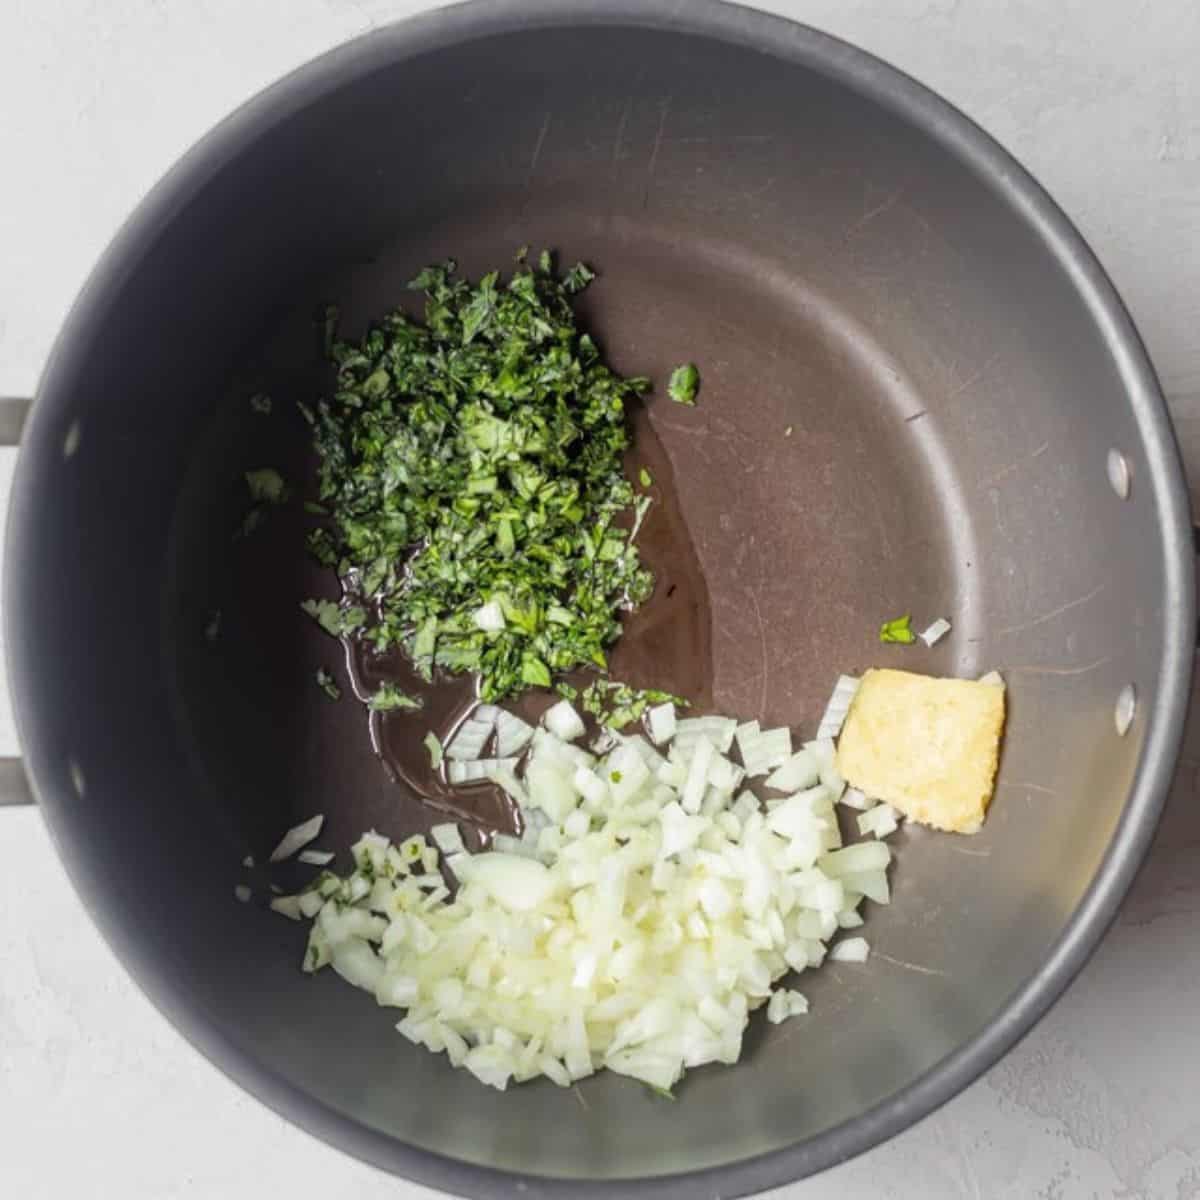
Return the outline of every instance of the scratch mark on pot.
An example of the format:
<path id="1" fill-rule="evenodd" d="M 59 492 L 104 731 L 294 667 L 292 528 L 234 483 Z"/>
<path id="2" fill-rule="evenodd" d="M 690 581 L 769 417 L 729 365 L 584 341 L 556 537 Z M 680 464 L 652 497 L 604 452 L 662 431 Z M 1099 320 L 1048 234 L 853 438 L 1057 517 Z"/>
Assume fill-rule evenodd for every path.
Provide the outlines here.
<path id="1" fill-rule="evenodd" d="M 647 167 L 648 178 L 654 176 L 657 160 L 662 143 L 665 126 L 672 102 L 672 97 L 667 97 L 660 105 L 659 119 Z"/>
<path id="2" fill-rule="evenodd" d="M 878 218 L 894 207 L 903 195 L 903 189 L 898 189 L 885 199 L 868 210 L 848 227 L 843 235 L 845 240 L 848 240 Z"/>
<path id="3" fill-rule="evenodd" d="M 1028 455 L 1018 459 L 1001 468 L 991 476 L 984 480 L 981 485 L 985 487 L 994 484 L 1022 466 L 1038 458 L 1048 450 L 1049 442 L 1044 442 Z"/>
<path id="4" fill-rule="evenodd" d="M 762 670 L 759 701 L 757 712 L 759 719 L 765 719 L 765 707 L 768 689 L 769 669 L 769 661 L 768 648 L 764 624 L 757 592 L 751 588 L 746 590 L 752 602 L 758 627 L 761 654 Z"/>
<path id="5" fill-rule="evenodd" d="M 925 975 L 946 978 L 948 973 L 942 970 L 928 967 L 892 957 L 882 952 L 873 949 L 870 954 L 871 958 L 881 959 L 896 966 Z"/>
<path id="6" fill-rule="evenodd" d="M 1095 670 L 1111 661 L 1111 656 L 1105 656 L 1090 663 L 1075 667 L 1056 667 L 1036 665 L 1019 665 L 1006 668 L 1009 673 L 1063 677 L 1078 676 Z"/>
<path id="7" fill-rule="evenodd" d="M 1028 631 L 1088 602 L 1105 590 L 1105 584 L 1101 583 L 1084 595 L 1061 605 L 1043 614 L 1020 623 L 1014 625 L 1003 627 L 995 631 L 997 636 Z"/>
<path id="8" fill-rule="evenodd" d="M 948 394 L 948 399 L 954 399 L 973 386 L 983 378 L 999 361 L 1001 357 L 1000 353 L 996 353 L 988 359 L 974 372 L 964 380 L 955 386 Z"/>
<path id="9" fill-rule="evenodd" d="M 927 410 L 919 410 L 919 411 L 904 418 L 904 423 L 909 424 L 913 423 L 927 416 Z"/>
<path id="10" fill-rule="evenodd" d="M 530 178 L 536 171 L 543 147 L 552 122 L 552 112 L 547 112 L 544 117 L 534 148 L 529 168 Z"/>
<path id="11" fill-rule="evenodd" d="M 990 857 L 991 853 L 990 849 L 983 849 L 975 850 L 964 847 L 952 845 L 948 847 L 952 852 L 971 857 L 982 858 L 986 858 Z"/>
<path id="12" fill-rule="evenodd" d="M 1054 789 L 1038 784 L 1026 781 L 1018 781 L 998 780 L 995 786 L 1000 787 L 1038 792 L 1052 797 L 1056 797 L 1057 793 Z"/>
<path id="13" fill-rule="evenodd" d="M 620 160 L 624 133 L 634 102 L 634 98 L 631 94 L 627 99 L 623 107 L 615 135 L 612 156 L 612 162 L 615 167 Z"/>

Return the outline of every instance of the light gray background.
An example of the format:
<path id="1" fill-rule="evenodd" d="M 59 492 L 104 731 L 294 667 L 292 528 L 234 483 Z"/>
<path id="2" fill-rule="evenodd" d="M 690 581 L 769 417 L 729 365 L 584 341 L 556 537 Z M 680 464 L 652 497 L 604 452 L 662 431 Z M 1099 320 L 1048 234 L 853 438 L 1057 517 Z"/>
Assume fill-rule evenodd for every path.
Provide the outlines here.
<path id="1" fill-rule="evenodd" d="M 955 102 L 1007 145 L 1052 192 L 1093 244 L 1133 311 L 1168 393 L 1194 480 L 1200 480 L 1200 3 L 1182 0 L 781 0 L 764 6 L 848 38 L 905 69 Z M 127 980 L 69 889 L 36 810 L 0 811 L 0 1197 L 246 1200 L 281 1194 L 412 1200 L 433 1194 L 382 1176 L 298 1132 L 237 1090 L 174 1033 Z M 1019 1200 L 1200 1198 L 1200 968 L 1197 793 L 1200 723 L 1194 720 L 1162 833 L 1148 865 L 1104 946 L 1048 1019 L 991 1073 L 937 1114 L 885 1146 L 818 1179 L 773 1194 L 791 1200 Z M 65 309 L 118 224 L 175 158 L 230 109 L 301 62 L 375 25 L 428 6 L 403 0 L 2 0 L 0 24 L 0 394 L 31 394 Z M 7 704 L 0 688 L 0 754 L 16 750 Z M 6 495 L 10 458 L 0 458 L 0 485 Z"/>

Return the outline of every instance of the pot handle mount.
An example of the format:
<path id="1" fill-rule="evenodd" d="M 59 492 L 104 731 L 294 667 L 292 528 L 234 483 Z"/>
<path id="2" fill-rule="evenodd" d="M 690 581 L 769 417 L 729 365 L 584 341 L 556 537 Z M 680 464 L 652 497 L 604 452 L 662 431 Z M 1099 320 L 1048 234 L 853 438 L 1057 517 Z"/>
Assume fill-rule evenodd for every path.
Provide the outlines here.
<path id="1" fill-rule="evenodd" d="M 0 807 L 34 804 L 35 800 L 21 757 L 0 756 Z M 0 446 L 15 446 L 19 443 L 22 430 L 32 402 L 28 399 L 0 397 Z"/>

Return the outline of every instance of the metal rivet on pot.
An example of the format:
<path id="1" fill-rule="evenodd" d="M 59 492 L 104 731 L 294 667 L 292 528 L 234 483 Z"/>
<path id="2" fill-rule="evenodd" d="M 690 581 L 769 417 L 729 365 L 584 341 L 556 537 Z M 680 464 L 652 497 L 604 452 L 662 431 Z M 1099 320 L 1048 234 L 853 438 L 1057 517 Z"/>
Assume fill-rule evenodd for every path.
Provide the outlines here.
<path id="1" fill-rule="evenodd" d="M 1115 725 L 1119 736 L 1124 736 L 1128 731 L 1132 723 L 1136 709 L 1136 693 L 1133 684 L 1127 684 L 1122 688 L 1117 700 L 1114 715 Z"/>
<path id="2" fill-rule="evenodd" d="M 1107 473 L 1109 481 L 1115 493 L 1122 499 L 1127 499 L 1130 491 L 1130 471 L 1128 462 L 1124 455 L 1115 449 L 1110 449 L 1107 456 Z"/>
<path id="3" fill-rule="evenodd" d="M 78 763 L 73 760 L 68 760 L 68 766 L 71 782 L 74 789 L 79 798 L 83 798 L 86 791 L 86 785 L 83 773 Z"/>
<path id="4" fill-rule="evenodd" d="M 78 419 L 71 422 L 64 438 L 62 451 L 64 459 L 69 460 L 76 452 L 79 446 L 81 438 L 81 428 L 80 423 Z"/>

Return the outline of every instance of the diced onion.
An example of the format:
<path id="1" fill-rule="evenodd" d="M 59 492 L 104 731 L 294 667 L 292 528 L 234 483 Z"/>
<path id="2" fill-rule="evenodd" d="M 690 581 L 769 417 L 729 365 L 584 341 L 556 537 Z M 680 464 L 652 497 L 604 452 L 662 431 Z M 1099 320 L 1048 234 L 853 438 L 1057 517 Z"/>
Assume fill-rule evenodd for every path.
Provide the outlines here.
<path id="1" fill-rule="evenodd" d="M 457 824 L 450 822 L 433 825 L 430 830 L 430 835 L 442 854 L 448 855 L 465 850 L 463 839 Z"/>
<path id="2" fill-rule="evenodd" d="M 819 725 L 817 736 L 817 740 L 838 738 L 852 701 L 858 689 L 860 681 L 857 677 L 843 675 L 838 678 Z"/>
<path id="3" fill-rule="evenodd" d="M 448 745 L 444 750 L 445 755 L 449 760 L 464 761 L 480 759 L 494 727 L 496 709 L 491 706 L 481 706 L 456 729 Z"/>
<path id="4" fill-rule="evenodd" d="M 651 707 L 646 714 L 647 726 L 651 740 L 657 745 L 662 745 L 674 737 L 677 727 L 676 707 L 671 701 Z"/>
<path id="5" fill-rule="evenodd" d="M 785 763 L 792 754 L 791 735 L 790 730 L 784 727 L 761 731 L 757 720 L 738 727 L 736 733 L 739 752 L 747 775 L 753 777 L 764 775 Z"/>
<path id="6" fill-rule="evenodd" d="M 979 678 L 978 682 L 995 686 L 1004 686 L 1004 680 L 1001 674 L 995 670 L 990 670 Z"/>
<path id="7" fill-rule="evenodd" d="M 917 636 L 930 648 L 943 638 L 952 628 L 951 624 L 947 619 L 939 617 Z"/>
<path id="8" fill-rule="evenodd" d="M 543 723 L 548 731 L 563 742 L 572 742 L 583 736 L 585 729 L 583 721 L 568 700 L 562 698 L 543 715 Z"/>
<path id="9" fill-rule="evenodd" d="M 533 726 L 506 710 L 500 709 L 496 721 L 497 745 L 496 753 L 498 757 L 505 758 L 517 755 L 523 750 L 532 738 L 534 731 Z"/>
<path id="10" fill-rule="evenodd" d="M 850 962 L 861 963 L 867 960 L 869 952 L 868 942 L 862 936 L 839 940 L 828 952 L 829 960 L 837 962 Z"/>
<path id="11" fill-rule="evenodd" d="M 319 814 L 288 830 L 270 856 L 270 862 L 274 863 L 288 859 L 319 836 L 324 820 L 324 814 Z"/>
<path id="12" fill-rule="evenodd" d="M 805 748 L 793 754 L 770 774 L 766 778 L 764 785 L 775 790 L 791 792 L 810 787 L 819 782 L 821 766 L 809 749 Z"/>
<path id="13" fill-rule="evenodd" d="M 736 720 L 717 716 L 677 719 L 673 743 L 675 748 L 682 752 L 691 752 L 702 737 L 710 742 L 716 750 L 723 754 L 729 752 L 737 726 Z"/>
<path id="14" fill-rule="evenodd" d="M 494 778 L 498 770 L 504 769 L 511 770 L 515 769 L 518 760 L 514 758 L 504 759 L 493 758 L 470 761 L 449 760 L 446 769 L 448 782 L 453 785 L 462 785 Z"/>
<path id="15" fill-rule="evenodd" d="M 307 865 L 325 866 L 335 858 L 335 852 L 306 849 L 299 852 L 298 856 L 298 861 Z"/>
<path id="16" fill-rule="evenodd" d="M 869 949 L 861 937 L 835 938 L 862 923 L 861 901 L 888 902 L 891 849 L 879 839 L 843 845 L 834 802 L 858 808 L 864 836 L 884 827 L 893 810 L 845 789 L 828 736 L 792 753 L 790 733 L 708 716 L 676 722 L 673 738 L 648 716 L 646 728 L 667 757 L 640 735 L 614 737 L 600 759 L 577 744 L 584 724 L 571 704 L 559 702 L 536 729 L 509 724 L 504 710 L 480 704 L 455 735 L 451 748 L 472 724 L 476 756 L 447 759 L 450 782 L 494 779 L 520 805 L 523 836 L 496 835 L 488 851 L 468 854 L 458 825 L 446 821 L 430 831 L 436 848 L 419 835 L 394 846 L 379 834 L 366 833 L 354 847 L 355 870 L 343 881 L 325 872 L 301 896 L 277 897 L 272 906 L 288 917 L 313 919 L 303 966 L 310 974 L 327 966 L 385 1006 L 408 1010 L 395 1028 L 403 1035 L 498 1089 L 542 1075 L 564 1088 L 603 1067 L 668 1091 L 691 1066 L 739 1060 L 749 1013 L 763 1005 L 774 1023 L 808 1011 L 804 996 L 779 985 L 788 970 L 814 970 L 826 959 L 863 962 Z M 755 791 L 739 790 L 751 769 L 779 793 L 763 807 Z M 439 864 L 458 881 L 456 894 L 445 886 Z M 480 757 L 495 730 L 497 757 Z M 728 757 L 736 733 L 741 765 Z"/>
<path id="17" fill-rule="evenodd" d="M 235 886 L 234 891 L 235 897 L 239 902 L 244 903 L 249 902 L 252 896 L 251 890 L 247 885 L 240 884 Z"/>

